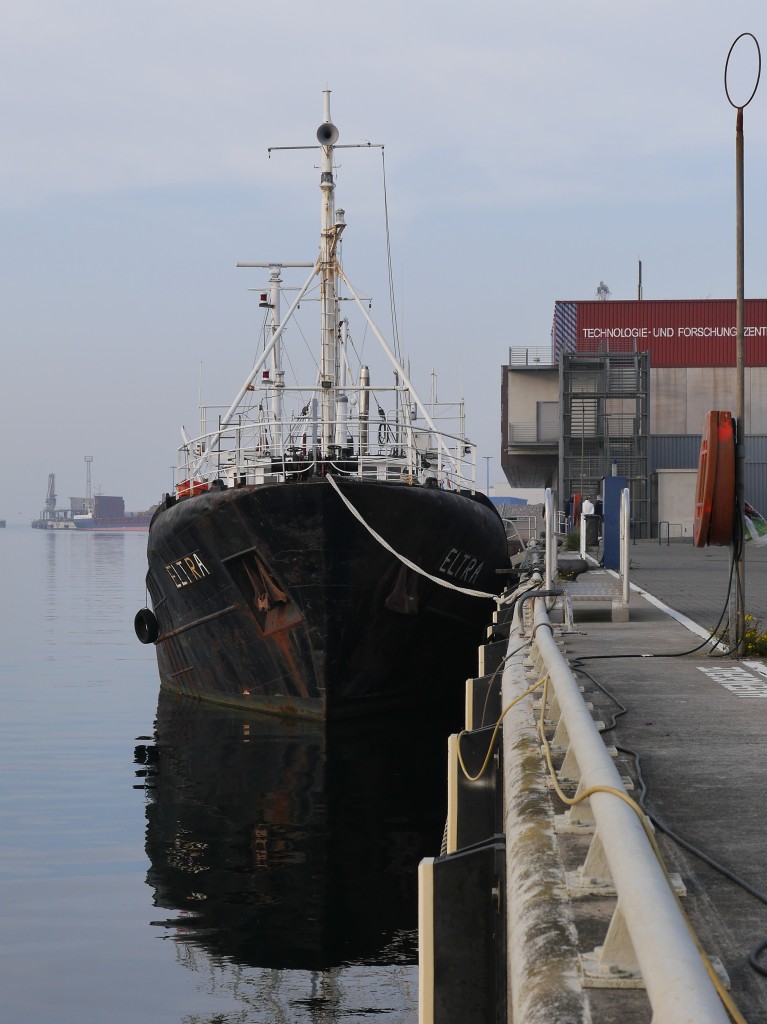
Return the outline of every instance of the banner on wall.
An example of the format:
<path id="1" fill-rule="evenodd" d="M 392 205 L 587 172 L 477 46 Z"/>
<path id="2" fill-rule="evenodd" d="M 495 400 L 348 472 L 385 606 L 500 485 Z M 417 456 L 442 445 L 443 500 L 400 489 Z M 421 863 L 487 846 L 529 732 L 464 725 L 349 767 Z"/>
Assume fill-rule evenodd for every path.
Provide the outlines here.
<path id="1" fill-rule="evenodd" d="M 752 541 L 754 544 L 762 546 L 767 544 L 767 520 L 747 502 L 745 502 L 744 511 L 745 515 L 746 535 L 746 541 Z"/>

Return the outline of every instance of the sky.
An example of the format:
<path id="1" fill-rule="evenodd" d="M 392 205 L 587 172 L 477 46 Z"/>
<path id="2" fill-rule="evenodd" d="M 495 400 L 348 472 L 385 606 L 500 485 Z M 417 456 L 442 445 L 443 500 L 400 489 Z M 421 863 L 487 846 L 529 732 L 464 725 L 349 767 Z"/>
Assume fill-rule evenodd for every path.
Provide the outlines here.
<path id="1" fill-rule="evenodd" d="M 270 146 L 312 145 L 322 117 L 322 91 L 328 87 L 340 143 L 383 143 L 392 268 L 401 339 L 415 384 L 426 398 L 436 370 L 440 398 L 465 397 L 468 435 L 478 444 L 479 483 L 501 481 L 500 382 L 509 347 L 547 346 L 556 299 L 593 299 L 602 280 L 615 298 L 635 298 L 640 259 L 645 299 L 735 296 L 735 113 L 723 89 L 725 60 L 735 37 L 751 31 L 767 49 L 767 7 L 756 1 L 477 0 L 471 6 L 416 0 L 256 3 L 251 0 L 6 0 L 0 37 L 0 425 L 4 439 L 0 513 L 11 524 L 30 522 L 42 509 L 49 473 L 55 472 L 60 508 L 85 491 L 85 455 L 91 455 L 94 491 L 124 495 L 128 510 L 145 509 L 170 488 L 181 424 L 193 433 L 199 401 L 229 405 L 252 364 L 262 320 L 256 294 L 266 273 L 235 268 L 238 261 L 312 261 L 317 253 L 319 222 L 317 153 L 267 151 Z M 336 201 L 347 213 L 343 263 L 356 287 L 374 299 L 372 313 L 383 330 L 389 329 L 380 149 L 339 152 Z M 767 82 L 762 82 L 745 114 L 745 296 L 767 296 Z M 732 52 L 729 85 L 734 103 L 744 103 L 755 82 L 756 50 L 747 37 Z"/>

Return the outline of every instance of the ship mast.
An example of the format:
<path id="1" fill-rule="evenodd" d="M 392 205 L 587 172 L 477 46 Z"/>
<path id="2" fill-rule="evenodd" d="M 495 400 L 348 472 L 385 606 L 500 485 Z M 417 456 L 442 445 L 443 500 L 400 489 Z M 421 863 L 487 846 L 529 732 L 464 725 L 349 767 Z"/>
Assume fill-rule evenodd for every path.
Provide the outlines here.
<path id="1" fill-rule="evenodd" d="M 281 340 L 277 339 L 272 350 L 272 380 L 273 384 L 272 401 L 272 444 L 274 448 L 274 454 L 278 457 L 282 457 L 283 453 L 282 423 L 283 409 L 284 371 L 282 367 L 281 346 Z M 280 325 L 280 297 L 282 280 L 279 266 L 271 266 L 270 271 L 270 283 L 269 304 L 271 312 L 271 337 L 274 338 Z"/>
<path id="2" fill-rule="evenodd" d="M 284 381 L 280 349 L 282 335 L 315 279 L 320 278 L 321 328 L 320 375 L 321 409 L 319 418 L 316 413 L 316 399 L 312 399 L 312 457 L 331 461 L 336 455 L 335 448 L 344 449 L 348 435 L 348 399 L 341 382 L 341 348 L 338 285 L 342 281 L 394 369 L 398 388 L 408 392 L 423 416 L 437 446 L 448 464 L 455 462 L 456 455 L 449 450 L 429 411 L 346 275 L 338 257 L 338 242 L 345 227 L 344 210 L 335 208 L 334 153 L 336 148 L 384 148 L 370 142 L 336 146 L 340 133 L 330 119 L 330 89 L 325 89 L 324 95 L 324 120 L 316 132 L 321 151 L 321 245 L 315 263 L 238 262 L 237 267 L 270 268 L 271 312 L 271 335 L 226 413 L 219 419 L 218 428 L 202 438 L 201 450 L 189 459 L 188 474 L 190 478 L 202 479 L 204 465 L 210 462 L 223 434 L 240 409 L 242 401 L 267 360 L 272 355 L 272 396 L 271 419 L 276 428 L 283 415 L 282 404 Z M 285 267 L 308 267 L 311 272 L 283 318 L 279 310 L 280 270 Z M 360 454 L 369 455 L 369 369 L 363 367 L 359 379 Z M 314 149 L 314 146 L 270 147 L 269 151 L 288 149 Z M 405 411 L 404 429 L 411 430 L 409 406 Z M 274 444 L 274 454 L 284 454 L 281 441 Z M 184 447 L 189 448 L 190 440 L 184 436 Z"/>
<path id="3" fill-rule="evenodd" d="M 330 118 L 330 89 L 323 90 L 324 101 L 324 121 L 317 132 L 322 154 L 320 188 L 322 193 L 321 208 L 320 296 L 321 310 L 321 361 L 320 365 L 322 434 L 321 443 L 323 457 L 329 457 L 335 438 L 336 403 L 338 376 L 338 313 L 336 259 L 337 243 L 344 226 L 342 209 L 336 216 L 334 190 L 333 165 L 334 145 L 338 138 L 338 131 Z"/>

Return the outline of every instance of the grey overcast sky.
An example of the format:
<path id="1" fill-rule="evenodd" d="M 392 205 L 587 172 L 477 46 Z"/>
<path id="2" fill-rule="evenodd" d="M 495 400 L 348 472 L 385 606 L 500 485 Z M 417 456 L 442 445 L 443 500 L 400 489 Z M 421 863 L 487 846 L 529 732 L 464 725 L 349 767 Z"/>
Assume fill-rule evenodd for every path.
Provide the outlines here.
<path id="1" fill-rule="evenodd" d="M 403 339 L 416 381 L 428 396 L 431 369 L 438 371 L 440 398 L 465 393 L 469 434 L 479 445 L 481 484 L 489 456 L 492 480 L 500 479 L 500 372 L 510 346 L 548 345 L 554 300 L 593 297 L 602 279 L 616 298 L 633 298 L 641 258 L 646 298 L 730 297 L 735 294 L 735 115 L 723 92 L 723 69 L 729 46 L 741 32 L 753 32 L 767 48 L 767 9 L 762 0 L 478 0 L 474 4 L 393 0 L 374 5 L 348 0 L 287 0 L 279 5 L 242 0 L 10 0 L 4 6 L 0 53 L 0 316 L 3 358 L 0 420 L 4 442 L 0 512 L 11 524 L 30 521 L 41 509 L 49 472 L 55 472 L 60 506 L 85 490 L 84 454 L 93 455 L 93 485 L 103 493 L 124 495 L 129 510 L 145 508 L 170 487 L 181 423 L 194 429 L 198 399 L 229 403 L 251 365 L 262 317 L 250 288 L 262 286 L 256 271 L 235 270 L 237 260 L 312 260 L 317 250 L 319 197 L 315 155 L 308 153 L 267 154 L 268 146 L 312 144 L 322 116 L 322 89 L 329 87 L 341 142 L 385 143 L 393 269 Z M 378 300 L 372 309 L 384 329 L 389 323 L 382 266 L 381 163 L 379 152 L 349 150 L 339 156 L 338 204 L 346 208 L 345 264 L 355 285 Z M 745 112 L 746 189 L 746 296 L 767 295 L 767 81 Z M 735 102 L 751 89 L 756 51 L 744 40 L 732 58 Z"/>

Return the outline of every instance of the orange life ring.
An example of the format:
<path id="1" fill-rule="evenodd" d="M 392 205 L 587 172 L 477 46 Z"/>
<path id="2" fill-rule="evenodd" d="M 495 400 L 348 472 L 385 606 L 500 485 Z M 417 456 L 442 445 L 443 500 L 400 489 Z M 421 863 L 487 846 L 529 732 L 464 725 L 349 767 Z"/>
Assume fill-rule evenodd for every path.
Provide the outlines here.
<path id="1" fill-rule="evenodd" d="M 700 452 L 696 485 L 693 540 L 696 547 L 729 545 L 732 539 L 735 507 L 735 448 L 734 425 L 730 411 L 708 411 Z"/>

